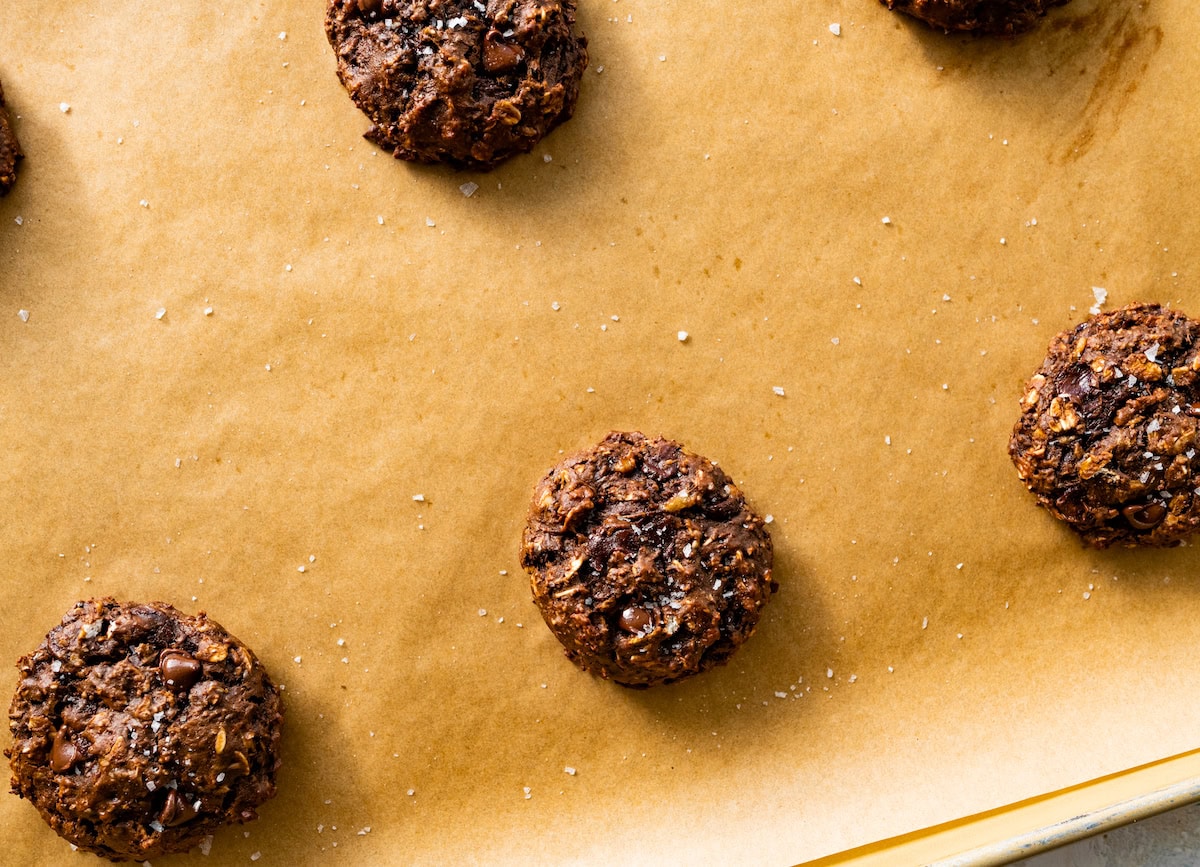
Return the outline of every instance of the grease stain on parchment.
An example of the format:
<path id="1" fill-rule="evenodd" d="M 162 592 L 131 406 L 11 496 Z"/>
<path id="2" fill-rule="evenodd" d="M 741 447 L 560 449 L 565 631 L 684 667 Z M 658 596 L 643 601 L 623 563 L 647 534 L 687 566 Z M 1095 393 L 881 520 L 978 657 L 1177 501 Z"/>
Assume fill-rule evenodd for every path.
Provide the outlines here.
<path id="1" fill-rule="evenodd" d="M 1138 88 L 1140 80 L 1163 41 L 1163 29 L 1146 21 L 1149 0 L 1127 5 L 1102 4 L 1090 13 L 1075 17 L 1059 17 L 1048 22 L 1053 30 L 1068 30 L 1072 35 L 1098 31 L 1101 35 L 1100 54 L 1103 59 L 1074 130 L 1068 134 L 1066 147 L 1058 154 L 1051 154 L 1051 158 L 1063 163 L 1075 162 L 1085 155 L 1099 139 L 1103 139 L 1117 128 L 1121 117 Z"/>

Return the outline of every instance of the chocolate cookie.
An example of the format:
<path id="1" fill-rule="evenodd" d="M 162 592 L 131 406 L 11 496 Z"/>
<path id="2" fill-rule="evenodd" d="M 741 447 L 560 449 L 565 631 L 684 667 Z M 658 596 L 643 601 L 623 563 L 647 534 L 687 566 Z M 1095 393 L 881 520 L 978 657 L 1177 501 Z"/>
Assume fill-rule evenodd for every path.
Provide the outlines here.
<path id="1" fill-rule="evenodd" d="M 521 563 L 529 574 L 533 596 L 548 626 L 566 649 L 566 655 L 585 670 L 627 686 L 644 687 L 674 682 L 725 662 L 754 631 L 764 605 L 777 586 L 772 577 L 773 547 L 763 520 L 749 510 L 739 489 L 719 467 L 666 439 L 647 439 L 642 433 L 613 433 L 593 448 L 560 463 L 537 485 L 523 539 Z"/>
<path id="2" fill-rule="evenodd" d="M 17 164 L 23 156 L 20 146 L 12 129 L 10 119 L 7 112 L 2 87 L 0 87 L 0 196 L 7 194 L 15 182 Z"/>
<path id="3" fill-rule="evenodd" d="M 338 75 L 354 102 L 375 124 L 364 137 L 401 159 L 485 170 L 516 154 L 530 151 L 550 130 L 572 116 L 587 60 L 586 39 L 573 33 L 577 5 L 574 0 L 331 0 L 326 17 L 326 34 L 338 57 Z"/>
<path id="4" fill-rule="evenodd" d="M 1200 527 L 1200 460 L 1197 442 L 1200 414 L 1200 322 L 1156 305 L 1135 305 L 1094 317 L 1054 339 L 1039 371 L 1030 379 L 1008 449 L 1021 478 L 1037 496 L 1039 503 L 1082 535 L 1091 546 L 1172 546 Z"/>
<path id="5" fill-rule="evenodd" d="M 901 11 L 946 31 L 971 31 L 985 34 L 1012 35 L 1029 29 L 1053 6 L 1065 4 L 1069 0 L 881 0 L 888 8 Z"/>
<path id="6" fill-rule="evenodd" d="M 20 680 L 8 714 L 14 743 L 4 753 L 10 758 L 13 792 L 30 801 L 55 831 L 79 848 L 117 860 L 141 860 L 191 849 L 220 826 L 255 819 L 255 808 L 274 794 L 279 757 L 281 710 L 280 693 L 251 651 L 203 614 L 188 617 L 165 603 L 132 604 L 106 598 L 77 603 L 34 652 L 19 660 Z"/>

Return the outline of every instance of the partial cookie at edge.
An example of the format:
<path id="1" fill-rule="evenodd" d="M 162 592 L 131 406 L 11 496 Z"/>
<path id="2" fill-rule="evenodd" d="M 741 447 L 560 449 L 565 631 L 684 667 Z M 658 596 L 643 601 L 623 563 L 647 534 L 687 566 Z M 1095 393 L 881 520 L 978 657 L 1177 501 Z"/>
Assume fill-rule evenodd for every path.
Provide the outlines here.
<path id="1" fill-rule="evenodd" d="M 16 182 L 16 176 L 17 164 L 24 156 L 12 127 L 5 101 L 2 86 L 0 86 L 0 196 L 6 195 Z"/>
<path id="2" fill-rule="evenodd" d="M 375 123 L 365 137 L 398 158 L 487 171 L 513 155 L 530 151 L 549 131 L 572 116 L 578 97 L 581 77 L 587 63 L 586 39 L 575 34 L 576 0 L 381 0 L 330 0 L 324 29 L 337 57 L 338 75 L 353 101 Z"/>
<path id="3" fill-rule="evenodd" d="M 1054 338 L 1042 366 L 1028 382 L 1008 449 L 1021 478 L 1045 508 L 1076 530 L 1087 544 L 1103 549 L 1112 545 L 1163 547 L 1177 544 L 1200 528 L 1200 342 L 1200 322 L 1158 305 L 1133 305 L 1092 318 Z"/>
<path id="4" fill-rule="evenodd" d="M 889 9 L 900 11 L 945 31 L 966 31 L 984 34 L 1011 36 L 1032 28 L 1051 7 L 1065 4 L 1069 0 L 881 0 Z"/>
<path id="5" fill-rule="evenodd" d="M 251 651 L 204 614 L 188 616 L 163 603 L 122 603 L 106 598 L 76 603 L 36 650 L 19 660 L 20 678 L 9 712 L 13 744 L 4 752 L 10 759 L 13 792 L 30 801 L 57 833 L 79 848 L 116 860 L 143 860 L 195 847 L 221 826 L 255 819 L 257 807 L 275 793 L 282 713 L 279 691 Z"/>

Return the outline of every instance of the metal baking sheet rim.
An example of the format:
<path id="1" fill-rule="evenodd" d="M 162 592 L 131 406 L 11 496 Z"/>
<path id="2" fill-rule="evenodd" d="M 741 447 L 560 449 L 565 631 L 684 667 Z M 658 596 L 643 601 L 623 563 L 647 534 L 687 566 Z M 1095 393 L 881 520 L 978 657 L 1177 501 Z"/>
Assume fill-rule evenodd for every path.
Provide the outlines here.
<path id="1" fill-rule="evenodd" d="M 878 865 L 925 865 L 929 867 L 995 867 L 1026 858 L 1184 806 L 1200 802 L 1200 749 L 999 809 L 808 862 L 806 867 L 874 867 Z M 1022 812 L 1035 812 L 1052 820 L 1035 824 L 1033 829 L 993 839 L 984 826 L 990 821 Z M 1105 795 L 1108 789 L 1134 787 L 1143 776 L 1148 784 L 1173 777 L 1178 781 L 1139 790 L 1134 794 L 1112 800 L 1096 798 L 1100 805 L 1076 811 L 1072 796 Z M 975 837 L 963 849 L 962 836 Z M 1176 772 L 1186 771 L 1188 775 L 1180 780 Z"/>
<path id="2" fill-rule="evenodd" d="M 1200 801 L 1200 776 L 1144 795 L 1129 799 L 1040 828 L 1018 837 L 978 847 L 951 857 L 932 862 L 930 867 L 993 867 L 1031 856 L 1183 806 Z"/>

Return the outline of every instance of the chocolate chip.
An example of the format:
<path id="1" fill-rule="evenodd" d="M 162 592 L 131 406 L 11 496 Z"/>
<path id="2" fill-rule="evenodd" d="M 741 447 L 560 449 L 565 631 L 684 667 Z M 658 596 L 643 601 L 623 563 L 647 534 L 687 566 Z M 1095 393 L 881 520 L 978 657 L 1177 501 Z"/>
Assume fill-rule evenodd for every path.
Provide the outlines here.
<path id="1" fill-rule="evenodd" d="M 1162 504 L 1154 502 L 1141 505 L 1125 506 L 1121 511 L 1124 517 L 1133 528 L 1140 530 L 1150 530 L 1160 524 L 1167 515 L 1167 509 Z"/>
<path id="2" fill-rule="evenodd" d="M 493 28 L 485 35 L 483 54 L 483 63 L 486 70 L 491 73 L 508 71 L 518 66 L 524 57 L 524 52 L 519 46 L 507 44 L 500 41 L 500 33 Z"/>
<path id="3" fill-rule="evenodd" d="M 185 824 L 196 817 L 197 812 L 193 804 L 188 802 L 179 796 L 175 790 L 168 790 L 167 798 L 159 818 L 161 824 L 168 827 L 174 827 Z"/>
<path id="4" fill-rule="evenodd" d="M 1061 376 L 1058 385 L 1058 395 L 1069 397 L 1075 405 L 1080 405 L 1083 398 L 1093 391 L 1095 387 L 1094 373 L 1086 365 L 1074 365 Z"/>
<path id="5" fill-rule="evenodd" d="M 53 771 L 60 773 L 68 771 L 79 758 L 78 751 L 74 744 L 70 741 L 65 727 L 59 729 L 55 735 L 50 755 L 50 766 Z"/>
<path id="6" fill-rule="evenodd" d="M 646 609 L 635 607 L 631 607 L 623 610 L 620 619 L 620 625 L 622 629 L 630 633 L 637 633 L 644 632 L 651 623 L 652 619 L 650 614 Z"/>
<path id="7" fill-rule="evenodd" d="M 202 678 L 202 668 L 200 662 L 191 656 L 186 651 L 175 649 L 166 649 L 161 653 L 159 667 L 162 678 L 169 685 L 181 690 L 188 690 Z"/>

